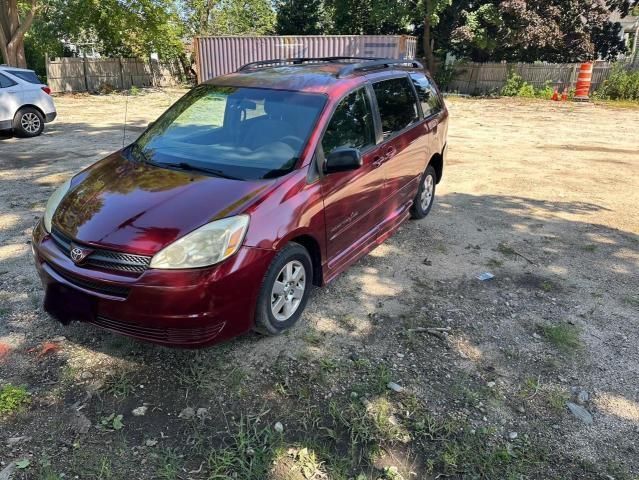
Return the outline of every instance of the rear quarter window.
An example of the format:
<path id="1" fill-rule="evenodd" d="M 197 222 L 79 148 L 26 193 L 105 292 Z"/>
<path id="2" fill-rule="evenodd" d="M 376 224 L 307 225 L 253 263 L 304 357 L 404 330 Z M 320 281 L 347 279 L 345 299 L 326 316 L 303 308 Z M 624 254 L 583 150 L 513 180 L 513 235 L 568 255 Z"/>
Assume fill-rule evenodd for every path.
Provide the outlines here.
<path id="1" fill-rule="evenodd" d="M 5 88 L 13 86 L 17 84 L 16 82 L 4 75 L 3 76 L 0 72 L 0 88 Z"/>
<path id="2" fill-rule="evenodd" d="M 34 84 L 43 84 L 34 71 L 25 71 L 7 70 L 7 72 L 16 77 L 27 82 Z"/>
<path id="3" fill-rule="evenodd" d="M 440 112 L 443 108 L 443 103 L 434 85 L 430 79 L 423 74 L 411 74 L 411 78 L 417 92 L 421 105 L 424 117 L 427 118 Z"/>
<path id="4" fill-rule="evenodd" d="M 381 81 L 373 84 L 373 88 L 376 97 L 382 124 L 384 139 L 406 128 L 419 120 L 417 103 L 413 89 L 410 84 L 408 78 L 403 77 Z"/>

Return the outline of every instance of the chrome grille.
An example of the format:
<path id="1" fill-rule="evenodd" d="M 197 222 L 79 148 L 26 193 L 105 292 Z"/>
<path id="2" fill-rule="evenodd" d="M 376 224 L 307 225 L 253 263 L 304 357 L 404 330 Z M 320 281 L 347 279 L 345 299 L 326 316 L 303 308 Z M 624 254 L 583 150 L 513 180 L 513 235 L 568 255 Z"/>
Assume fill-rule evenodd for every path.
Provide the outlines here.
<path id="1" fill-rule="evenodd" d="M 81 265 L 89 267 L 133 273 L 142 274 L 149 266 L 152 257 L 131 254 L 102 249 L 94 249 L 84 260 Z M 73 241 L 71 238 L 54 227 L 51 234 L 54 241 L 58 247 L 66 256 L 70 258 L 71 245 Z"/>

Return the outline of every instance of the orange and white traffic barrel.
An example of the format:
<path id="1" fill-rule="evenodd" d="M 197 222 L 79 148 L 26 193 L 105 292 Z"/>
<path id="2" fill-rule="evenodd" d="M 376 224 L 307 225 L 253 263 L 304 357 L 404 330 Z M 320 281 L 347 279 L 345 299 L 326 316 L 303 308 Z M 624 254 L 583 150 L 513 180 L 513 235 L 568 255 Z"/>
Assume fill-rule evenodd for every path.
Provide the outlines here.
<path id="1" fill-rule="evenodd" d="M 588 101 L 589 99 L 590 89 L 592 84 L 593 68 L 593 62 L 586 62 L 581 65 L 576 85 L 575 98 L 576 101 Z"/>

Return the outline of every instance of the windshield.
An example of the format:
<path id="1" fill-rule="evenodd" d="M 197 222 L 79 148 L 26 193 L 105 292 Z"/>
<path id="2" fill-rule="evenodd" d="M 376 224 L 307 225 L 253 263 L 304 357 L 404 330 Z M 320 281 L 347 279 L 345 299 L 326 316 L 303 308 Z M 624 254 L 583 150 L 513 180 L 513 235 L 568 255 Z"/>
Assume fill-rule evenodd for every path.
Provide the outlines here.
<path id="1" fill-rule="evenodd" d="M 194 89 L 163 114 L 154 125 L 141 136 L 130 151 L 140 160 L 166 167 L 187 170 L 197 170 L 217 176 L 242 179 L 273 178 L 289 172 L 295 165 L 326 101 L 324 95 L 262 89 L 201 85 Z"/>

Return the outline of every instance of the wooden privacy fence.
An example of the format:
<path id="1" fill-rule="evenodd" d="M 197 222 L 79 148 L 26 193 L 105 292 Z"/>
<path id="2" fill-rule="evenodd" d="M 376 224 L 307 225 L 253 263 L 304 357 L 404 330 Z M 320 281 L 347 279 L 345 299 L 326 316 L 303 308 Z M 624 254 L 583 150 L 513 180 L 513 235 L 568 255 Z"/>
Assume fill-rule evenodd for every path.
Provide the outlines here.
<path id="1" fill-rule="evenodd" d="M 512 63 L 470 63 L 455 65 L 453 79 L 445 89 L 446 91 L 474 95 L 481 95 L 500 92 L 506 83 L 511 71 L 517 73 L 528 83 L 539 89 L 543 88 L 548 84 L 552 86 L 566 86 L 570 87 L 575 85 L 579 71 L 580 63 L 562 64 L 542 63 L 538 64 Z M 611 73 L 613 66 L 608 62 L 596 62 L 594 67 L 592 85 L 592 91 L 596 90 Z"/>
<path id="2" fill-rule="evenodd" d="M 101 58 L 97 59 L 77 58 L 58 58 L 51 60 L 47 58 L 46 63 L 47 82 L 53 92 L 95 92 L 105 88 L 118 89 L 128 89 L 132 87 L 173 86 L 181 82 L 183 78 L 178 66 L 173 64 L 161 64 L 156 61 L 145 61 L 133 58 Z"/>

